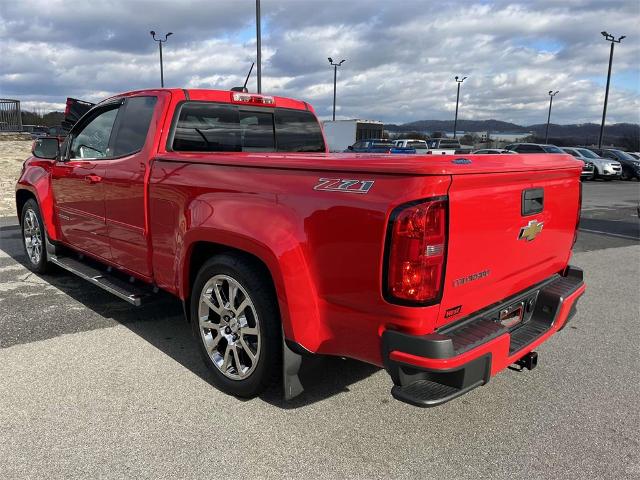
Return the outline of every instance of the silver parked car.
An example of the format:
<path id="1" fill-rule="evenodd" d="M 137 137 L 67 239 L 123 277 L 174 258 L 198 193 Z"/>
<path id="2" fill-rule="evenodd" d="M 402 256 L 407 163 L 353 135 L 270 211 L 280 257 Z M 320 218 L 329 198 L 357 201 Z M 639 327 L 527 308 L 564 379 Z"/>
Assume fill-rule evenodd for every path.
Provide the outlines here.
<path id="1" fill-rule="evenodd" d="M 607 158 L 602 158 L 594 152 L 586 148 L 576 147 L 564 148 L 562 149 L 580 160 L 592 162 L 595 168 L 594 175 L 594 179 L 601 178 L 604 180 L 620 179 L 622 172 L 622 167 L 620 162 Z"/>
<path id="2" fill-rule="evenodd" d="M 591 160 L 586 158 L 574 149 L 570 148 L 563 147 L 560 149 L 580 160 L 584 163 L 583 170 L 581 176 L 582 179 L 593 180 L 595 177 L 595 164 Z"/>

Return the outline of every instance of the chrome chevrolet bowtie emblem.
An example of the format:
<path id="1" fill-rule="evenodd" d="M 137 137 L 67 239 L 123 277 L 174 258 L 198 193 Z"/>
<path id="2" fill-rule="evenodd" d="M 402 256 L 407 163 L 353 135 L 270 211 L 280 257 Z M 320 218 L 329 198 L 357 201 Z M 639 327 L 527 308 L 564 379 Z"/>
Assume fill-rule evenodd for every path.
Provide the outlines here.
<path id="1" fill-rule="evenodd" d="M 535 219 L 530 221 L 527 225 L 521 228 L 519 233 L 518 240 L 522 240 L 531 241 L 535 239 L 538 234 L 542 231 L 543 227 L 543 222 L 539 222 Z"/>

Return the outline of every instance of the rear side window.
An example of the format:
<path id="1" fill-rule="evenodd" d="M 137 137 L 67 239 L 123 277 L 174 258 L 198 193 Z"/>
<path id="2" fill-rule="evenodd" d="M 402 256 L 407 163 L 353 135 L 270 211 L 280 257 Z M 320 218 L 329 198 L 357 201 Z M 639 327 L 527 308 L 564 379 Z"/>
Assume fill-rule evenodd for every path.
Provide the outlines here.
<path id="1" fill-rule="evenodd" d="M 119 156 L 127 155 L 141 150 L 145 143 L 149 127 L 157 100 L 157 97 L 133 97 L 127 99 L 124 105 L 121 109 L 117 122 L 118 125 L 114 145 L 114 149 L 113 156 Z"/>
<path id="2" fill-rule="evenodd" d="M 241 109 L 234 105 L 207 103 L 186 102 L 181 107 L 174 131 L 172 149 L 178 151 L 235 151 L 272 152 L 276 151 L 299 152 L 324 152 L 325 148 L 320 126 L 314 116 L 309 112 L 285 109 L 261 108 L 253 108 Z"/>

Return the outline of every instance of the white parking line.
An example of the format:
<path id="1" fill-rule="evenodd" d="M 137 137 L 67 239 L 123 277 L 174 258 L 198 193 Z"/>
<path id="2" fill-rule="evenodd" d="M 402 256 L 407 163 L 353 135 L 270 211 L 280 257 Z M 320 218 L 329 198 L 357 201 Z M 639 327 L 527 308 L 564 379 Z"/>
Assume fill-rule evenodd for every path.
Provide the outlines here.
<path id="1" fill-rule="evenodd" d="M 620 238 L 632 240 L 640 240 L 640 238 L 632 236 L 626 235 L 607 232 L 595 230 L 579 228 L 581 229 L 578 230 L 584 232 L 589 233 L 600 234 L 604 235 L 617 237 Z"/>

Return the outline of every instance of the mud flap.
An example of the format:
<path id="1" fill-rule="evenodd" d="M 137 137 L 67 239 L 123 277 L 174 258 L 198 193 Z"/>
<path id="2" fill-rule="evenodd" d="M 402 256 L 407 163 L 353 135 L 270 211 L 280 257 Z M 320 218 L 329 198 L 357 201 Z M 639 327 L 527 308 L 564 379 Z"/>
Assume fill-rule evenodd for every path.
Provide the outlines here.
<path id="1" fill-rule="evenodd" d="M 298 376 L 302 362 L 302 356 L 289 348 L 285 340 L 284 333 L 283 331 L 282 338 L 282 353 L 283 373 L 282 377 L 284 400 L 288 401 L 296 397 L 304 392 L 304 388 Z"/>

